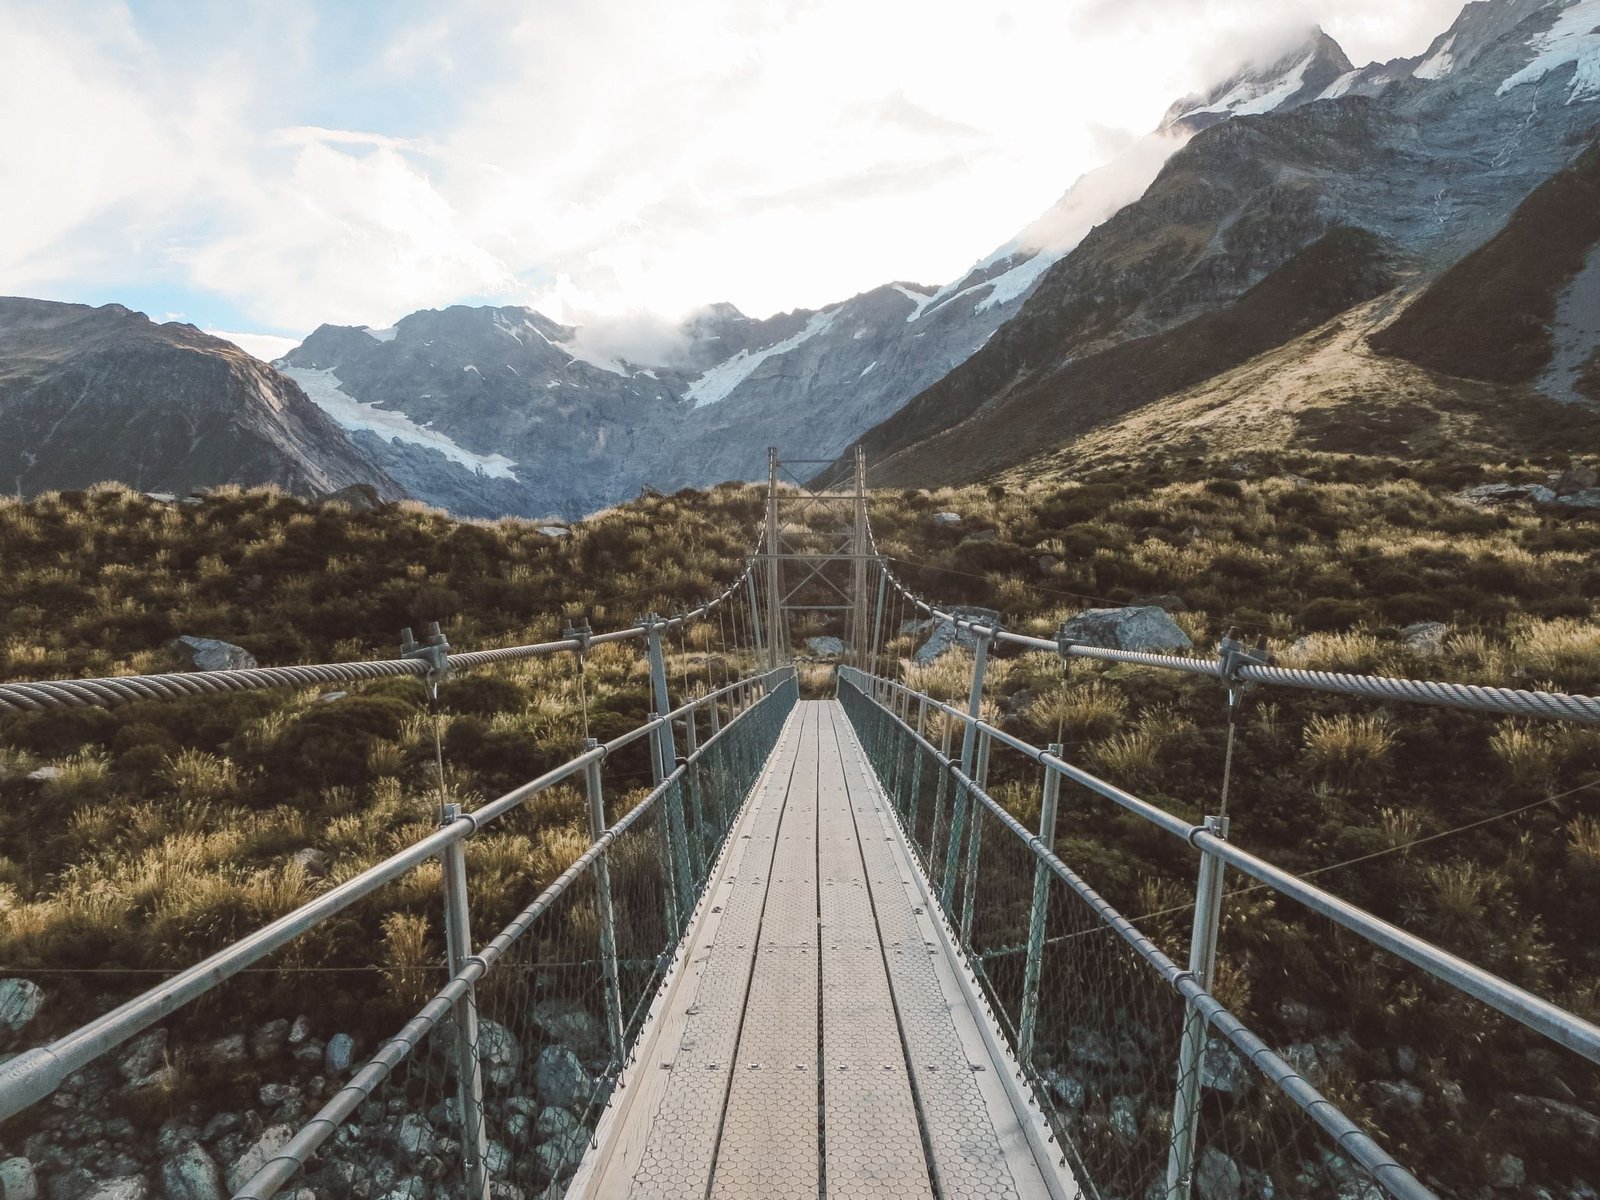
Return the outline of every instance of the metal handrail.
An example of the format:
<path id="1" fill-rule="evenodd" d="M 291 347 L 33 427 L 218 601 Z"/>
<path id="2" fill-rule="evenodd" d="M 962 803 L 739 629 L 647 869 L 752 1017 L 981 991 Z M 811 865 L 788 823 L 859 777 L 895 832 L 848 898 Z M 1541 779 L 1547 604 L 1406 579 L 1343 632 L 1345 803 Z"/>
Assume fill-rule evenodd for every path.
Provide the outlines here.
<path id="1" fill-rule="evenodd" d="M 1600 1065 L 1600 1027 L 1416 936 L 1222 839 L 1011 735 L 901 683 L 844 666 L 840 676 L 882 685 L 936 709 L 1031 757 L 1046 769 L 1084 786 L 1202 851 L 1215 855 L 1262 884 L 1306 906 L 1440 980 L 1595 1063 Z M 871 691 L 850 679 L 866 695 Z"/>
<path id="2" fill-rule="evenodd" d="M 579 756 L 455 820 L 340 885 L 87 1024 L 46 1045 L 29 1050 L 0 1065 L 0 1121 L 10 1117 L 51 1094 L 72 1073 L 359 900 L 452 845 L 471 837 L 483 826 L 625 746 L 646 737 L 685 715 L 755 682 L 767 683 L 786 669 L 782 668 L 741 679 L 693 700 Z"/>
<path id="3" fill-rule="evenodd" d="M 334 1133 L 432 1031 L 452 1007 L 567 890 L 612 843 L 660 803 L 662 797 L 683 780 L 691 766 L 769 701 L 774 701 L 793 678 L 791 669 L 781 668 L 758 677 L 764 679 L 783 673 L 790 676 L 754 705 L 744 710 L 685 759 L 651 792 L 590 844 L 586 851 L 531 902 L 501 932 L 473 954 L 462 967 L 400 1032 L 383 1044 L 360 1070 L 281 1148 L 234 1195 L 234 1200 L 268 1200 L 279 1192 Z M 594 761 L 595 752 L 590 752 L 573 763 Z M 688 711 L 688 705 L 673 715 Z"/>

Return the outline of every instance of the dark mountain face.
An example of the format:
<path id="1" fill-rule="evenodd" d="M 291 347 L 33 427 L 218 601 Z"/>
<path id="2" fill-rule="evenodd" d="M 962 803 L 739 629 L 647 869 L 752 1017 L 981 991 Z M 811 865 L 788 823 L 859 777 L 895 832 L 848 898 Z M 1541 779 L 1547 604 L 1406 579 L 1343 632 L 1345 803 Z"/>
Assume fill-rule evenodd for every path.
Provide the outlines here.
<path id="1" fill-rule="evenodd" d="M 99 307 L 0 297 L 0 486 L 28 495 L 51 489 L 79 488 L 104 480 L 119 480 L 141 489 L 178 493 L 222 483 L 275 484 L 299 493 L 329 492 L 357 483 L 371 484 L 386 498 L 401 498 L 403 491 L 357 451 L 339 428 L 292 383 L 232 345 L 184 324 L 158 324 L 117 304 Z"/>
<path id="2" fill-rule="evenodd" d="M 1600 72 L 1600 37 L 1592 48 L 1573 19 L 1596 7 L 1590 0 L 1495 0 L 1469 7 L 1423 60 L 1385 66 L 1386 85 L 1367 85 L 1378 94 L 1347 94 L 1364 73 L 1351 71 L 1325 88 L 1323 97 L 1286 111 L 1240 116 L 1201 132 L 1171 158 L 1145 195 L 1099 227 L 1047 272 L 1021 310 L 982 350 L 861 439 L 871 460 L 906 459 L 938 435 L 1000 408 L 1017 415 L 1034 403 L 1064 417 L 1087 362 L 1122 345 L 1175 329 L 1228 305 L 1335 228 L 1362 229 L 1380 239 L 1403 270 L 1426 275 L 1454 263 L 1493 233 L 1523 198 L 1571 159 L 1600 120 L 1600 83 L 1587 87 L 1585 70 Z M 954 475 L 965 477 L 965 438 L 938 444 Z M 1012 445 L 1012 462 L 1048 446 Z M 1084 426 L 1076 419 L 1056 422 L 1063 436 Z M 1444 59 L 1447 44 L 1461 57 Z"/>

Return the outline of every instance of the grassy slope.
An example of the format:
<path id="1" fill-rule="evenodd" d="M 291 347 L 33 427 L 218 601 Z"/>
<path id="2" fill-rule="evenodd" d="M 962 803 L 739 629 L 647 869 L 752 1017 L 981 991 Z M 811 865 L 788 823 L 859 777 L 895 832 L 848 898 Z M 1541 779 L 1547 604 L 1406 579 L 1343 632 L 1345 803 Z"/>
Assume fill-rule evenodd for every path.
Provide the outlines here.
<path id="1" fill-rule="evenodd" d="M 1374 336 L 1373 345 L 1382 352 L 1456 376 L 1505 383 L 1532 382 L 1549 362 L 1552 349 L 1550 327 L 1561 291 L 1582 267 L 1587 255 L 1600 240 L 1600 144 L 1583 153 L 1572 166 L 1536 189 L 1519 207 L 1500 233 L 1441 276 L 1392 324 Z"/>

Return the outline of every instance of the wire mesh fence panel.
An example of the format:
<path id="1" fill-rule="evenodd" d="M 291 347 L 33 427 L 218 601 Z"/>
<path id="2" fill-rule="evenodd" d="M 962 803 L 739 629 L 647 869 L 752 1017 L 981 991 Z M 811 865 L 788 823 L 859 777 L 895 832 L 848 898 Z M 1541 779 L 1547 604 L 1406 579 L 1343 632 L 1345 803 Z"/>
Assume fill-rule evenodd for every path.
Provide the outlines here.
<path id="1" fill-rule="evenodd" d="M 671 949 L 677 940 L 667 922 L 663 896 L 667 883 L 657 826 L 662 818 L 658 809 L 652 808 L 616 838 L 607 854 L 615 919 L 621 1015 L 626 1045 L 632 1045 L 648 1014 L 649 1007 L 669 966 Z"/>
<path id="2" fill-rule="evenodd" d="M 1023 1063 L 1038 1100 L 1055 1129 L 1074 1172 L 1089 1194 L 1109 1200 L 1143 1200 L 1164 1190 L 1183 1016 L 1182 998 L 1078 894 L 1053 875 L 1047 883 L 1041 946 L 1037 966 L 1039 999 L 1030 1052 Z M 1026 970 L 1026 955 L 994 955 L 984 965 L 999 994 L 1009 996 Z"/>
<path id="3" fill-rule="evenodd" d="M 1237 886 L 1222 926 L 1221 980 L 1233 993 L 1241 1016 L 1366 1133 L 1440 1195 L 1463 1196 L 1498 1190 L 1565 1195 L 1584 1195 L 1600 1177 L 1600 1067 L 1283 896 Z M 1562 964 L 1552 960 L 1535 924 L 1501 942 L 1500 914 L 1475 916 L 1473 930 L 1456 930 L 1457 949 L 1581 1012 L 1590 980 L 1559 983 Z M 1282 980 L 1271 1005 L 1251 1002 L 1263 980 Z"/>
<path id="4" fill-rule="evenodd" d="M 973 916 L 965 943 L 969 961 L 988 995 L 996 1020 L 1015 1046 L 1019 1044 L 1030 931 L 1033 925 L 1035 864 L 1038 860 L 1030 847 L 1022 841 L 986 807 L 978 807 L 974 813 L 980 834 L 980 851 L 972 881 L 975 886 Z"/>

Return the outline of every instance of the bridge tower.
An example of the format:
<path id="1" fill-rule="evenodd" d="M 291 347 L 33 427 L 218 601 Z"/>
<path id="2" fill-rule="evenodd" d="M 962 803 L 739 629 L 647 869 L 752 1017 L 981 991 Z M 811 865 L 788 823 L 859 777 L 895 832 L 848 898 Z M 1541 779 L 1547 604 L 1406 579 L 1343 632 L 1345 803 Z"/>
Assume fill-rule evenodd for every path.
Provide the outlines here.
<path id="1" fill-rule="evenodd" d="M 762 560 L 765 577 L 768 663 L 775 668 L 792 654 L 795 625 L 815 625 L 817 615 L 825 618 L 820 627 L 839 630 L 846 647 L 846 661 L 865 669 L 871 660 L 873 636 L 868 582 L 876 557 L 871 553 L 866 510 L 866 458 L 859 446 L 851 457 L 832 459 L 781 459 L 778 448 L 769 448 L 769 480 Z M 792 525 L 803 517 L 808 523 L 803 530 Z"/>

